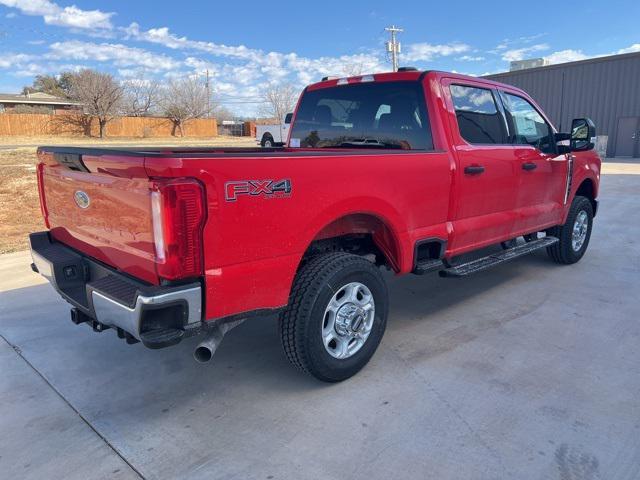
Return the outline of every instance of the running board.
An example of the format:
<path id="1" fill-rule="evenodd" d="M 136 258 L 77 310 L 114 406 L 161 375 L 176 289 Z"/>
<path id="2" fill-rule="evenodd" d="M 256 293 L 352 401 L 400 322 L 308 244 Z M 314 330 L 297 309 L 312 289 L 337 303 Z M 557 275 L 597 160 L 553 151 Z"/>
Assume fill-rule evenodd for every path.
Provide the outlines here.
<path id="1" fill-rule="evenodd" d="M 442 270 L 438 273 L 443 277 L 463 277 L 489 268 L 505 262 L 528 254 L 540 249 L 546 248 L 558 242 L 559 238 L 547 236 L 540 239 L 525 243 L 521 245 L 465 263 Z"/>

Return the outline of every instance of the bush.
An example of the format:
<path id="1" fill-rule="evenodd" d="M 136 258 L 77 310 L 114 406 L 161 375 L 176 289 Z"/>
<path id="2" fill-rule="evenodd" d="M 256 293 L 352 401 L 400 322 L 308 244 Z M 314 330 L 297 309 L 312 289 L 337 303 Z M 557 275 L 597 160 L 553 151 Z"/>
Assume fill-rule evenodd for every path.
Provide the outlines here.
<path id="1" fill-rule="evenodd" d="M 3 113 L 14 114 L 54 114 L 54 110 L 53 107 L 41 106 L 37 106 L 20 104 L 13 108 L 5 109 Z"/>

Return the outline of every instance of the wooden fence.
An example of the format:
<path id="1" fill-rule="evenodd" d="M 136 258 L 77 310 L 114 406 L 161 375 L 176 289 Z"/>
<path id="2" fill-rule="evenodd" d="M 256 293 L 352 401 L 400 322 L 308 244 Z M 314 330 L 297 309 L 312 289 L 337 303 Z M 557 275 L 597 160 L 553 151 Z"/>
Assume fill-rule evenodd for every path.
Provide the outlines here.
<path id="1" fill-rule="evenodd" d="M 31 136 L 50 135 L 73 136 L 88 136 L 97 137 L 99 133 L 98 122 L 82 115 L 72 114 L 59 114 L 55 115 L 39 114 L 12 114 L 2 113 L 0 117 L 0 136 Z M 107 124 L 106 131 L 106 137 L 160 137 L 179 136 L 179 131 L 175 130 L 172 122 L 168 118 L 148 117 L 118 117 Z M 216 119 L 192 119 L 185 124 L 184 129 L 185 136 L 192 137 L 214 137 L 218 135 Z"/>

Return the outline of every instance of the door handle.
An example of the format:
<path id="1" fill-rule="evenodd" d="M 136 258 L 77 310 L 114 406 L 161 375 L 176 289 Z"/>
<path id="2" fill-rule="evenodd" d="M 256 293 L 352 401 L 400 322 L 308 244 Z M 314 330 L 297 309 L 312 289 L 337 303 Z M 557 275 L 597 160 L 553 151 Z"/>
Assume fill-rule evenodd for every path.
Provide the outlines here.
<path id="1" fill-rule="evenodd" d="M 475 175 L 483 173 L 486 169 L 482 166 L 478 165 L 471 165 L 473 166 L 469 166 L 465 167 L 464 172 L 466 174 Z"/>
<path id="2" fill-rule="evenodd" d="M 537 168 L 537 163 L 527 162 L 522 164 L 522 169 L 528 171 L 529 171 L 533 170 Z"/>

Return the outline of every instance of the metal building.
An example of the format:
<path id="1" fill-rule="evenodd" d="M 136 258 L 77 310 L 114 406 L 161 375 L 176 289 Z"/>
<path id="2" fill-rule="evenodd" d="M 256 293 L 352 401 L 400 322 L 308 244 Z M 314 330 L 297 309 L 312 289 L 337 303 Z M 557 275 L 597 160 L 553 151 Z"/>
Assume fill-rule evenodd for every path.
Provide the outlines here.
<path id="1" fill-rule="evenodd" d="M 532 96 L 550 118 L 559 131 L 568 131 L 573 118 L 589 116 L 595 122 L 598 136 L 606 136 L 606 156 L 611 157 L 631 157 L 640 158 L 640 52 L 595 58 L 580 61 L 489 75 L 486 78 L 515 86 L 524 90 Z"/>

